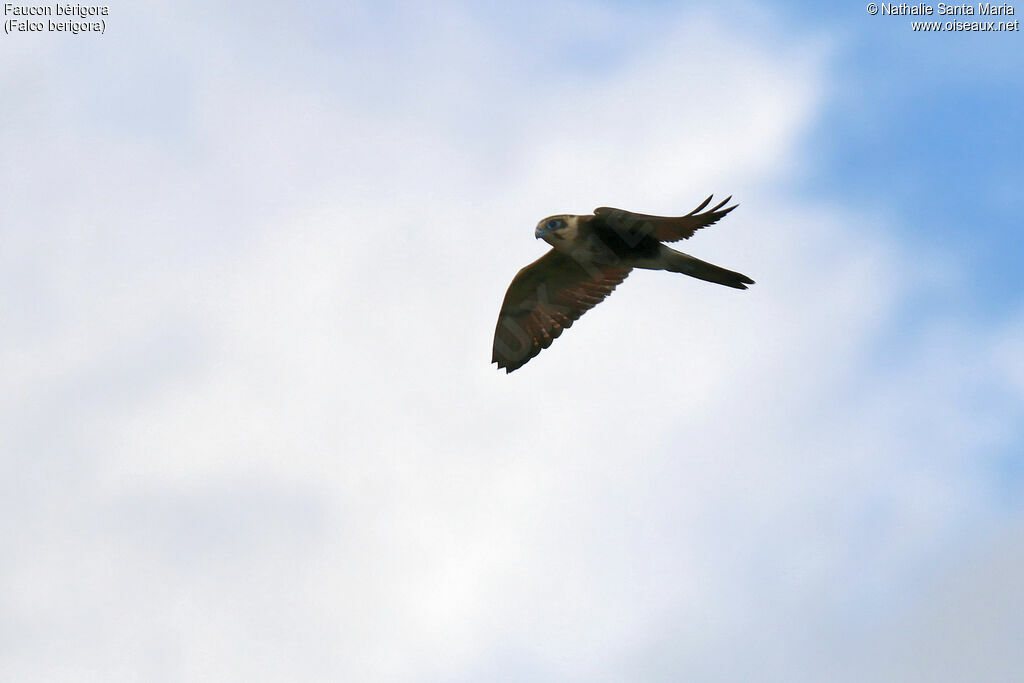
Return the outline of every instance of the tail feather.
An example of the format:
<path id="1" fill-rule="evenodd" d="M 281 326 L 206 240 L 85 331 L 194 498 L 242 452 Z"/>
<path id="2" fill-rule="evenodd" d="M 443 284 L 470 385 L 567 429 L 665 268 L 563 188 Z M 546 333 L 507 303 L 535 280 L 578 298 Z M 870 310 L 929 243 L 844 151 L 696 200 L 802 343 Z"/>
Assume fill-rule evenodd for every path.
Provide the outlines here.
<path id="1" fill-rule="evenodd" d="M 747 289 L 747 285 L 751 285 L 755 282 L 743 274 L 720 267 L 680 252 L 665 247 L 662 256 L 665 269 L 671 272 L 677 272 L 696 278 L 738 289 Z"/>

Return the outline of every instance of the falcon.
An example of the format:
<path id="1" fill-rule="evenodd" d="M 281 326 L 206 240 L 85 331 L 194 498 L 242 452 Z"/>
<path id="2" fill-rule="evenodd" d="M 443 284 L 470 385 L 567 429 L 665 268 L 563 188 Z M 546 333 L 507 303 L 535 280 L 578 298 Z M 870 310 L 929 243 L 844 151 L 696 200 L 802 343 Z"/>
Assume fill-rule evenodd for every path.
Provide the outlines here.
<path id="1" fill-rule="evenodd" d="M 704 212 L 712 200 L 711 196 L 685 216 L 669 217 L 641 214 L 608 207 L 596 208 L 592 215 L 554 215 L 539 221 L 534 235 L 554 247 L 543 256 L 519 271 L 506 292 L 495 331 L 492 361 L 509 373 L 521 367 L 548 346 L 587 311 L 605 299 L 628 275 L 633 268 L 668 271 L 743 290 L 755 282 L 745 275 L 719 267 L 668 247 L 665 243 L 690 238 L 697 230 L 713 224 L 735 209 L 737 205 L 724 208 L 732 196 Z"/>

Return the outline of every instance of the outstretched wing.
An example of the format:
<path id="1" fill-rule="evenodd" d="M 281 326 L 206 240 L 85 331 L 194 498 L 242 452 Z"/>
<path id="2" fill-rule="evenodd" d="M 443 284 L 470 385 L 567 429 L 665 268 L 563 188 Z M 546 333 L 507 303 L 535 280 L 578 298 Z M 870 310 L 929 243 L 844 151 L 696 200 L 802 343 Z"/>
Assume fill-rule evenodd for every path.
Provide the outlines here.
<path id="1" fill-rule="evenodd" d="M 711 195 L 695 209 L 688 214 L 680 217 L 669 217 L 640 214 L 609 207 L 602 207 L 595 209 L 594 214 L 603 218 L 608 225 L 616 230 L 635 235 L 650 235 L 661 242 L 671 242 L 690 238 L 697 230 L 715 223 L 739 205 L 734 205 L 725 209 L 721 208 L 731 199 L 731 195 L 710 210 L 700 213 L 712 200 Z"/>
<path id="2" fill-rule="evenodd" d="M 520 270 L 510 285 L 503 302 L 495 331 L 492 361 L 509 373 L 519 368 L 547 347 L 589 309 L 602 301 L 627 277 L 631 268 L 618 265 L 582 264 L 553 249 L 538 260 Z"/>

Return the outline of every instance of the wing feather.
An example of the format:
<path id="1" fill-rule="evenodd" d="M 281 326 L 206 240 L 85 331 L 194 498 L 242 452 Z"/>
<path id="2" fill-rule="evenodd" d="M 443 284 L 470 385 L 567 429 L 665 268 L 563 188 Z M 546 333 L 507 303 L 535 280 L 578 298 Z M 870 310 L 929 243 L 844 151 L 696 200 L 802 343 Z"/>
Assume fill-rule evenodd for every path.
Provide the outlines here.
<path id="1" fill-rule="evenodd" d="M 584 265 L 553 249 L 538 260 L 520 270 L 510 285 L 503 302 L 495 332 L 492 361 L 509 373 L 519 368 L 546 348 L 588 310 L 606 298 L 629 274 L 631 268 L 618 265 Z"/>
<path id="2" fill-rule="evenodd" d="M 637 235 L 648 234 L 661 242 L 671 242 L 689 238 L 698 230 L 713 224 L 736 208 L 739 204 L 723 209 L 722 208 L 730 200 L 731 196 L 705 212 L 700 213 L 712 200 L 713 194 L 687 215 L 676 217 L 671 217 L 641 214 L 609 207 L 602 207 L 595 209 L 594 214 L 603 218 L 613 229 Z"/>

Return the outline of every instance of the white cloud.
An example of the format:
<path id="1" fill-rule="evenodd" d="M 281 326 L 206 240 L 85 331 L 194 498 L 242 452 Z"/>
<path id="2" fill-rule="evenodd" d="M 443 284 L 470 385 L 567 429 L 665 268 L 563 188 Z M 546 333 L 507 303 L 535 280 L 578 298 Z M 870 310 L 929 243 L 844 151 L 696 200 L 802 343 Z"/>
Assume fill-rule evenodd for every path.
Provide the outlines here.
<path id="1" fill-rule="evenodd" d="M 405 49 L 409 18 L 386 46 L 390 61 L 369 67 L 360 49 L 273 43 L 284 61 L 268 73 L 249 67 L 272 63 L 199 27 L 183 35 L 188 108 L 187 119 L 122 137 L 70 118 L 75 101 L 103 108 L 82 83 L 65 96 L 37 95 L 42 120 L 14 113 L 17 132 L 49 135 L 33 149 L 11 132 L 1 140 L 19 163 L 2 178 L 24 195 L 56 177 L 67 190 L 1 209 L 11 266 L 1 304 L 17 323 L 0 350 L 15 370 L 4 378 L 7 516 L 0 529 L 13 558 L 0 564 L 5 585 L 0 632 L 13 634 L 0 660 L 16 680 L 338 680 L 600 680 L 671 679 L 795 680 L 818 672 L 818 652 L 849 652 L 842 642 L 960 540 L 965 523 L 990 518 L 980 454 L 1007 442 L 1015 414 L 974 398 L 997 385 L 1020 335 L 966 329 L 954 343 L 942 330 L 901 340 L 900 308 L 933 273 L 862 215 L 777 194 L 778 175 L 798 167 L 795 145 L 816 112 L 827 65 L 815 46 L 790 50 L 705 17 L 660 29 L 659 40 L 630 47 L 614 69 L 540 75 L 511 67 L 531 46 L 499 55 L 484 22 L 443 7 L 437 30 Z M 743 207 L 685 248 L 760 281 L 745 294 L 658 273 L 639 273 L 523 370 L 507 377 L 487 365 L 496 309 L 513 272 L 541 252 L 529 234 L 538 215 L 614 203 L 651 211 L 686 210 L 710 191 L 736 192 Z M 953 362 L 964 345 L 979 350 L 977 362 Z M 900 354 L 896 369 L 877 358 L 891 349 Z"/>

